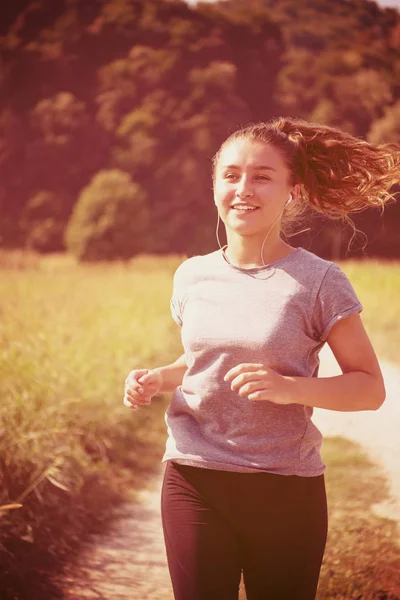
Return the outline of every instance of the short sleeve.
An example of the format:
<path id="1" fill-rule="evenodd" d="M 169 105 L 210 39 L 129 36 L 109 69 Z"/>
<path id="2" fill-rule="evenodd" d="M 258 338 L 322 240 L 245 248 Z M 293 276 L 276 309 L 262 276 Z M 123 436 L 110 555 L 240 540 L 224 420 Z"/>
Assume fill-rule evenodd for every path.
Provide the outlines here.
<path id="1" fill-rule="evenodd" d="M 181 327 L 182 327 L 182 317 L 180 309 L 179 303 L 176 297 L 172 296 L 170 303 L 171 314 L 174 321 Z"/>
<path id="2" fill-rule="evenodd" d="M 317 337 L 322 341 L 326 340 L 334 324 L 340 320 L 353 314 L 361 312 L 363 308 L 348 278 L 336 264 L 332 263 L 327 270 L 323 279 L 317 296 L 314 314 L 314 325 Z"/>
<path id="3" fill-rule="evenodd" d="M 181 328 L 183 323 L 183 301 L 185 290 L 183 272 L 183 262 L 178 268 L 174 274 L 172 296 L 170 302 L 170 307 L 172 318 Z"/>

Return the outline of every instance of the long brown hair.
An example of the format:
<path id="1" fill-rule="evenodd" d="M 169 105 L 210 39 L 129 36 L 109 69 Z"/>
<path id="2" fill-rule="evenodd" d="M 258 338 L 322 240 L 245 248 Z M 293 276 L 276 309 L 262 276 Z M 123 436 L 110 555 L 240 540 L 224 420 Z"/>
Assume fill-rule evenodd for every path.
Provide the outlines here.
<path id="1" fill-rule="evenodd" d="M 309 207 L 331 219 L 342 219 L 352 224 L 349 214 L 359 212 L 372 207 L 383 208 L 385 204 L 395 198 L 394 186 L 400 182 L 400 146 L 396 144 L 386 144 L 374 145 L 335 128 L 294 118 L 282 117 L 268 122 L 252 124 L 235 132 L 227 138 L 213 159 L 213 178 L 222 149 L 232 141 L 245 138 L 274 146 L 282 153 L 291 174 L 291 185 L 300 184 L 300 197 L 297 202 L 291 203 L 286 211 L 285 220 L 291 221 L 308 207 Z"/>

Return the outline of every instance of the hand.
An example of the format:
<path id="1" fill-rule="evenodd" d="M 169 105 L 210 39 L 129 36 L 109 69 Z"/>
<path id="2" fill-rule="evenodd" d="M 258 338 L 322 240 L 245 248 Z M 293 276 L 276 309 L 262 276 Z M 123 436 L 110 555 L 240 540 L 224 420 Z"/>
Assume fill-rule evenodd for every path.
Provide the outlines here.
<path id="1" fill-rule="evenodd" d="M 124 398 L 123 402 L 125 406 L 132 408 L 137 408 L 142 405 L 149 405 L 151 402 L 151 398 L 161 390 L 163 379 L 161 374 L 155 370 L 143 369 L 141 370 L 132 370 L 128 375 L 125 381 Z"/>
<path id="2" fill-rule="evenodd" d="M 262 364 L 252 363 L 242 363 L 229 370 L 224 377 L 224 381 L 230 381 L 232 391 L 237 391 L 239 396 L 246 397 L 251 401 L 266 400 L 278 404 L 285 405 L 293 403 L 291 393 L 293 380 L 291 378 L 282 376 Z"/>

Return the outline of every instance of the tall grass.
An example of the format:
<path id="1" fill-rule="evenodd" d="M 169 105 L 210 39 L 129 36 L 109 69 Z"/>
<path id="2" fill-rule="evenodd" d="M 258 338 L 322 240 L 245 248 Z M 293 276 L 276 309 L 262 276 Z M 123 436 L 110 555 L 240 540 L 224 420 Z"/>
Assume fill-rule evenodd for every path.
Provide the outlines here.
<path id="1" fill-rule="evenodd" d="M 379 357 L 400 365 L 400 356 L 399 352 L 400 342 L 400 263 L 392 261 L 374 261 L 350 261 L 343 263 L 342 267 L 352 283 L 364 307 L 362 318 Z"/>
<path id="2" fill-rule="evenodd" d="M 24 558 L 34 562 L 40 548 L 46 548 L 46 556 L 37 561 L 43 569 L 43 561 L 67 551 L 86 529 L 88 524 L 107 518 L 110 505 L 123 497 L 156 467 L 160 457 L 164 438 L 163 402 L 160 398 L 155 406 L 132 412 L 122 405 L 124 380 L 130 369 L 166 362 L 181 351 L 177 328 L 168 314 L 173 270 L 182 259 L 176 257 L 160 260 L 141 257 L 127 265 L 77 266 L 54 257 L 46 261 L 18 269 L 6 267 L 0 270 L 0 511 L 1 518 L 0 574 L 0 597 L 5 599 L 6 587 L 20 587 Z"/>

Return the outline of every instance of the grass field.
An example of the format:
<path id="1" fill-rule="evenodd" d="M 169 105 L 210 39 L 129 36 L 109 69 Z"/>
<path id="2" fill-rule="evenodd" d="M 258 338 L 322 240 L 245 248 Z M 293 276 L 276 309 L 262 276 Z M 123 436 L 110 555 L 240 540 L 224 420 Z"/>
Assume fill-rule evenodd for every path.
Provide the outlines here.
<path id="1" fill-rule="evenodd" d="M 341 438 L 326 438 L 323 447 L 323 456 L 327 466 L 326 480 L 329 510 L 329 529 L 327 545 L 320 577 L 317 600 L 400 600 L 400 547 L 395 543 L 396 527 L 392 521 L 378 517 L 371 507 L 387 497 L 387 484 L 377 468 L 360 449 L 356 444 Z"/>
<path id="2" fill-rule="evenodd" d="M 112 505 L 128 495 L 158 465 L 164 440 L 163 399 L 151 407 L 132 412 L 122 405 L 124 380 L 130 369 L 167 361 L 181 350 L 177 327 L 169 316 L 169 301 L 173 271 L 181 259 L 173 258 L 161 261 L 139 259 L 132 265 L 78 267 L 56 257 L 38 264 L 30 262 L 27 268 L 0 268 L 0 428 L 0 505 L 1 523 L 0 570 L 6 562 L 6 568 L 0 579 L 0 599 L 5 600 L 5 588 L 24 588 L 23 574 L 26 566 L 43 570 L 44 566 L 66 553 L 87 529 L 107 519 Z M 40 556 L 39 549 L 45 549 L 45 556 Z"/>
<path id="3" fill-rule="evenodd" d="M 356 291 L 364 308 L 362 317 L 367 330 L 370 335 L 379 358 L 386 359 L 400 366 L 400 263 L 387 261 L 383 262 L 373 261 L 357 262 L 353 260 L 342 264 L 343 269 L 348 276 Z"/>
<path id="4" fill-rule="evenodd" d="M 67 257 L 57 256 L 41 259 L 32 255 L 0 255 L 0 516 L 0 564 L 6 564 L 0 582 L 1 600 L 29 598 L 23 591 L 33 574 L 39 573 L 37 590 L 47 569 L 56 567 L 89 528 L 99 526 L 110 517 L 110 507 L 124 499 L 151 474 L 159 462 L 165 435 L 163 416 L 165 401 L 161 398 L 152 407 L 131 412 L 122 405 L 124 379 L 131 368 L 166 363 L 181 352 L 178 329 L 169 316 L 169 302 L 173 273 L 182 257 L 154 258 L 141 256 L 128 264 L 79 266 Z M 399 362 L 397 351 L 400 343 L 400 265 L 387 263 L 349 263 L 343 265 L 364 305 L 364 320 L 380 357 Z M 342 535 L 346 520 L 337 519 L 333 524 L 334 553 L 344 553 L 326 559 L 327 568 L 351 578 L 355 561 L 350 555 L 361 539 L 362 557 L 370 551 L 370 539 L 381 552 L 389 552 L 385 524 L 371 521 L 368 501 L 358 507 L 373 528 L 362 525 L 360 536 Z M 323 600 L 353 598 L 396 598 L 388 595 L 340 596 L 329 585 L 330 576 L 325 573 Z M 336 456 L 346 456 L 343 478 L 359 460 L 336 445 Z M 346 494 L 343 481 L 331 486 L 338 490 L 338 507 Z M 349 540 L 349 550 L 341 543 Z"/>

